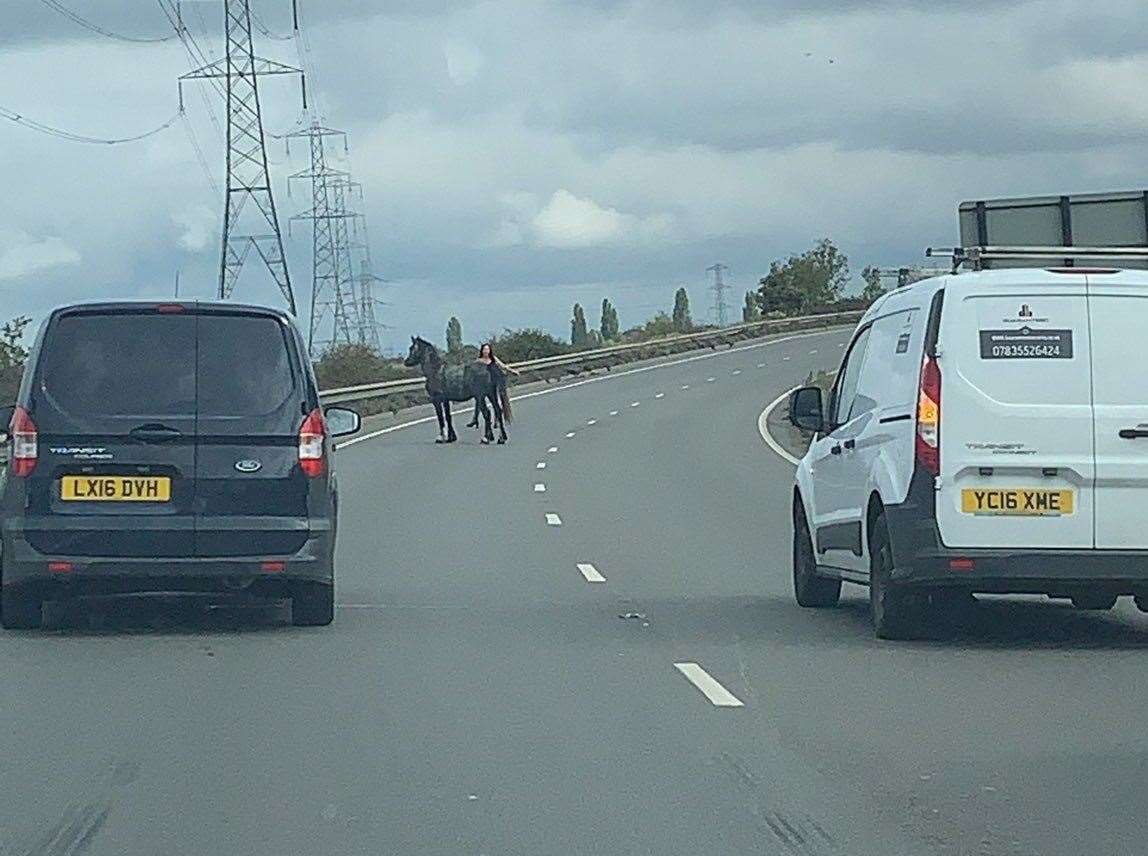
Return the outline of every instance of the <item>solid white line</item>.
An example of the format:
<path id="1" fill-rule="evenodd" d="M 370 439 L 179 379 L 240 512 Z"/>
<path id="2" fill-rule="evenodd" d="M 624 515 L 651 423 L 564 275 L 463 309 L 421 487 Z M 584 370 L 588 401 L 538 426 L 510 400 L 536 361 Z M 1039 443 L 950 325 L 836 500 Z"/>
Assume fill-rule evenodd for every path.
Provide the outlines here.
<path id="1" fill-rule="evenodd" d="M 554 446 L 548 449 L 548 453 L 550 454 L 554 454 L 558 452 L 559 451 L 558 447 Z"/>
<path id="2" fill-rule="evenodd" d="M 554 526 L 561 526 L 562 522 L 560 516 L 555 513 L 546 513 L 545 517 L 547 525 Z"/>
<path id="3" fill-rule="evenodd" d="M 567 438 L 572 438 L 576 436 L 576 432 L 569 432 L 565 435 L 566 437 Z"/>
<path id="4" fill-rule="evenodd" d="M 660 399 L 664 398 L 665 394 L 663 393 L 658 393 L 656 394 L 655 395 L 655 399 Z"/>
<path id="5" fill-rule="evenodd" d="M 674 663 L 675 668 L 691 682 L 714 706 L 723 707 L 744 707 L 743 703 L 703 669 L 699 664 L 690 662 L 691 663 Z"/>
<path id="6" fill-rule="evenodd" d="M 794 466 L 798 466 L 801 461 L 778 444 L 769 432 L 767 423 L 770 415 L 777 406 L 787 399 L 790 394 L 799 387 L 795 387 L 780 395 L 763 410 L 758 419 L 758 427 L 759 433 L 766 444 L 779 456 Z"/>
<path id="7" fill-rule="evenodd" d="M 585 563 L 578 563 L 577 567 L 587 582 L 594 583 L 602 583 L 606 582 L 606 578 L 597 570 L 593 564 Z"/>
<path id="8" fill-rule="evenodd" d="M 546 492 L 546 488 L 545 484 L 541 483 L 536 483 L 534 486 L 534 493 L 542 493 Z"/>
<path id="9" fill-rule="evenodd" d="M 536 465 L 536 469 L 541 470 L 546 469 L 547 465 L 546 462 L 538 462 Z"/>
<path id="10" fill-rule="evenodd" d="M 591 419 L 587 421 L 587 425 L 589 426 L 593 426 L 597 424 L 597 420 L 595 419 Z"/>
<path id="11" fill-rule="evenodd" d="M 511 397 L 512 402 L 565 391 L 589 384 L 601 382 L 621 377 L 687 364 L 694 362 L 766 347 L 794 340 L 829 334 L 841 331 L 834 328 L 829 328 L 770 339 L 756 342 L 747 346 L 721 351 L 713 351 L 682 358 L 593 377 L 557 386 L 553 386 Z M 336 450 L 348 447 L 407 428 L 435 421 L 434 415 L 415 419 L 374 431 L 336 444 Z"/>

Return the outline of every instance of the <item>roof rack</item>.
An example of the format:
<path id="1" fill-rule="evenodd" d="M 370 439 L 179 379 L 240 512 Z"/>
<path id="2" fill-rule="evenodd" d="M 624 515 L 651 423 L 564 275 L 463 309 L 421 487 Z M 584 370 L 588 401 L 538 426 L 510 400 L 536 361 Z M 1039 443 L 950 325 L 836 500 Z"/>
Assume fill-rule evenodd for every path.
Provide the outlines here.
<path id="1" fill-rule="evenodd" d="M 1113 261 L 1124 260 L 1148 260 L 1148 247 L 1078 247 L 1000 246 L 977 246 L 949 248 L 927 248 L 925 255 L 929 257 L 949 256 L 952 260 L 952 272 L 957 273 L 963 265 L 969 265 L 974 270 L 984 270 L 985 262 L 1006 260 L 1015 261 L 1048 259 L 1063 260 L 1071 266 L 1075 259 L 1096 259 Z"/>

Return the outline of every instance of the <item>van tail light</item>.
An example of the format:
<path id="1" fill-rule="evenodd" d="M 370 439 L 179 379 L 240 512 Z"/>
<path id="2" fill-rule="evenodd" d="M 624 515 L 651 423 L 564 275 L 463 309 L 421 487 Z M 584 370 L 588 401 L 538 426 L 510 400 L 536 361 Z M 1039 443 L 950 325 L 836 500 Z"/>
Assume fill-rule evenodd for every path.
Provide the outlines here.
<path id="1" fill-rule="evenodd" d="M 11 448 L 11 474 L 18 477 L 28 477 L 36 467 L 38 457 L 38 429 L 25 408 L 17 406 L 15 410 L 9 428 Z"/>
<path id="2" fill-rule="evenodd" d="M 915 456 L 918 465 L 934 476 L 939 476 L 941 396 L 941 375 L 935 356 L 926 356 L 921 369 L 917 413 L 917 428 L 915 442 Z"/>
<path id="3" fill-rule="evenodd" d="M 300 466 L 305 475 L 310 478 L 316 478 L 322 476 L 325 471 L 325 444 L 326 430 L 325 421 L 321 410 L 316 408 L 306 417 L 299 431 L 298 451 Z"/>

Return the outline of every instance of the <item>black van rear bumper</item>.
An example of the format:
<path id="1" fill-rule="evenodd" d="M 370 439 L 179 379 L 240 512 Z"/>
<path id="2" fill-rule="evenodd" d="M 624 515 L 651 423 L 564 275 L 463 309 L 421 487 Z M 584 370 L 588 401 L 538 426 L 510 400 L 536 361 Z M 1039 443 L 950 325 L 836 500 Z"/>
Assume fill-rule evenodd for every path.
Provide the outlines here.
<path id="1" fill-rule="evenodd" d="M 333 530 L 325 520 L 321 526 L 311 520 L 303 546 L 291 554 L 193 557 L 176 556 L 155 558 L 53 554 L 38 551 L 28 540 L 21 521 L 7 521 L 3 528 L 2 587 L 71 588 L 74 595 L 121 594 L 136 592 L 228 592 L 258 584 L 272 588 L 275 580 L 333 581 Z"/>
<path id="2" fill-rule="evenodd" d="M 1148 593 L 1148 551 L 1070 550 L 1000 548 L 980 549 L 950 548 L 943 544 L 935 518 L 935 498 L 930 476 L 915 472 L 906 502 L 884 508 L 894 559 L 893 581 L 905 585 L 928 587 L 955 587 L 985 593 L 1042 594 L 1070 593 L 1084 588 L 1101 589 L 1120 594 Z"/>

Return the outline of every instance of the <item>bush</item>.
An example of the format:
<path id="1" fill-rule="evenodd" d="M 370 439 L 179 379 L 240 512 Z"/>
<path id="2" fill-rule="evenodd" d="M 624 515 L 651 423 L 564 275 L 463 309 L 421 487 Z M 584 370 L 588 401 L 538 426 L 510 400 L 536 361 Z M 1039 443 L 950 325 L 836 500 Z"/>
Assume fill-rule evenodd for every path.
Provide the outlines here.
<path id="1" fill-rule="evenodd" d="M 386 360 L 370 346 L 359 344 L 340 344 L 328 348 L 314 365 L 320 390 L 335 389 L 408 377 L 417 376 L 417 370 L 405 368 L 399 360 Z"/>
<path id="2" fill-rule="evenodd" d="M 7 406 L 15 402 L 22 376 L 22 367 L 17 366 L 0 369 L 0 406 Z M 8 426 L 0 425 L 0 433 Z"/>
<path id="3" fill-rule="evenodd" d="M 539 329 L 529 329 L 515 330 L 505 329 L 502 334 L 490 337 L 495 352 L 502 361 L 509 363 L 515 363 L 569 353 L 572 347 Z"/>

